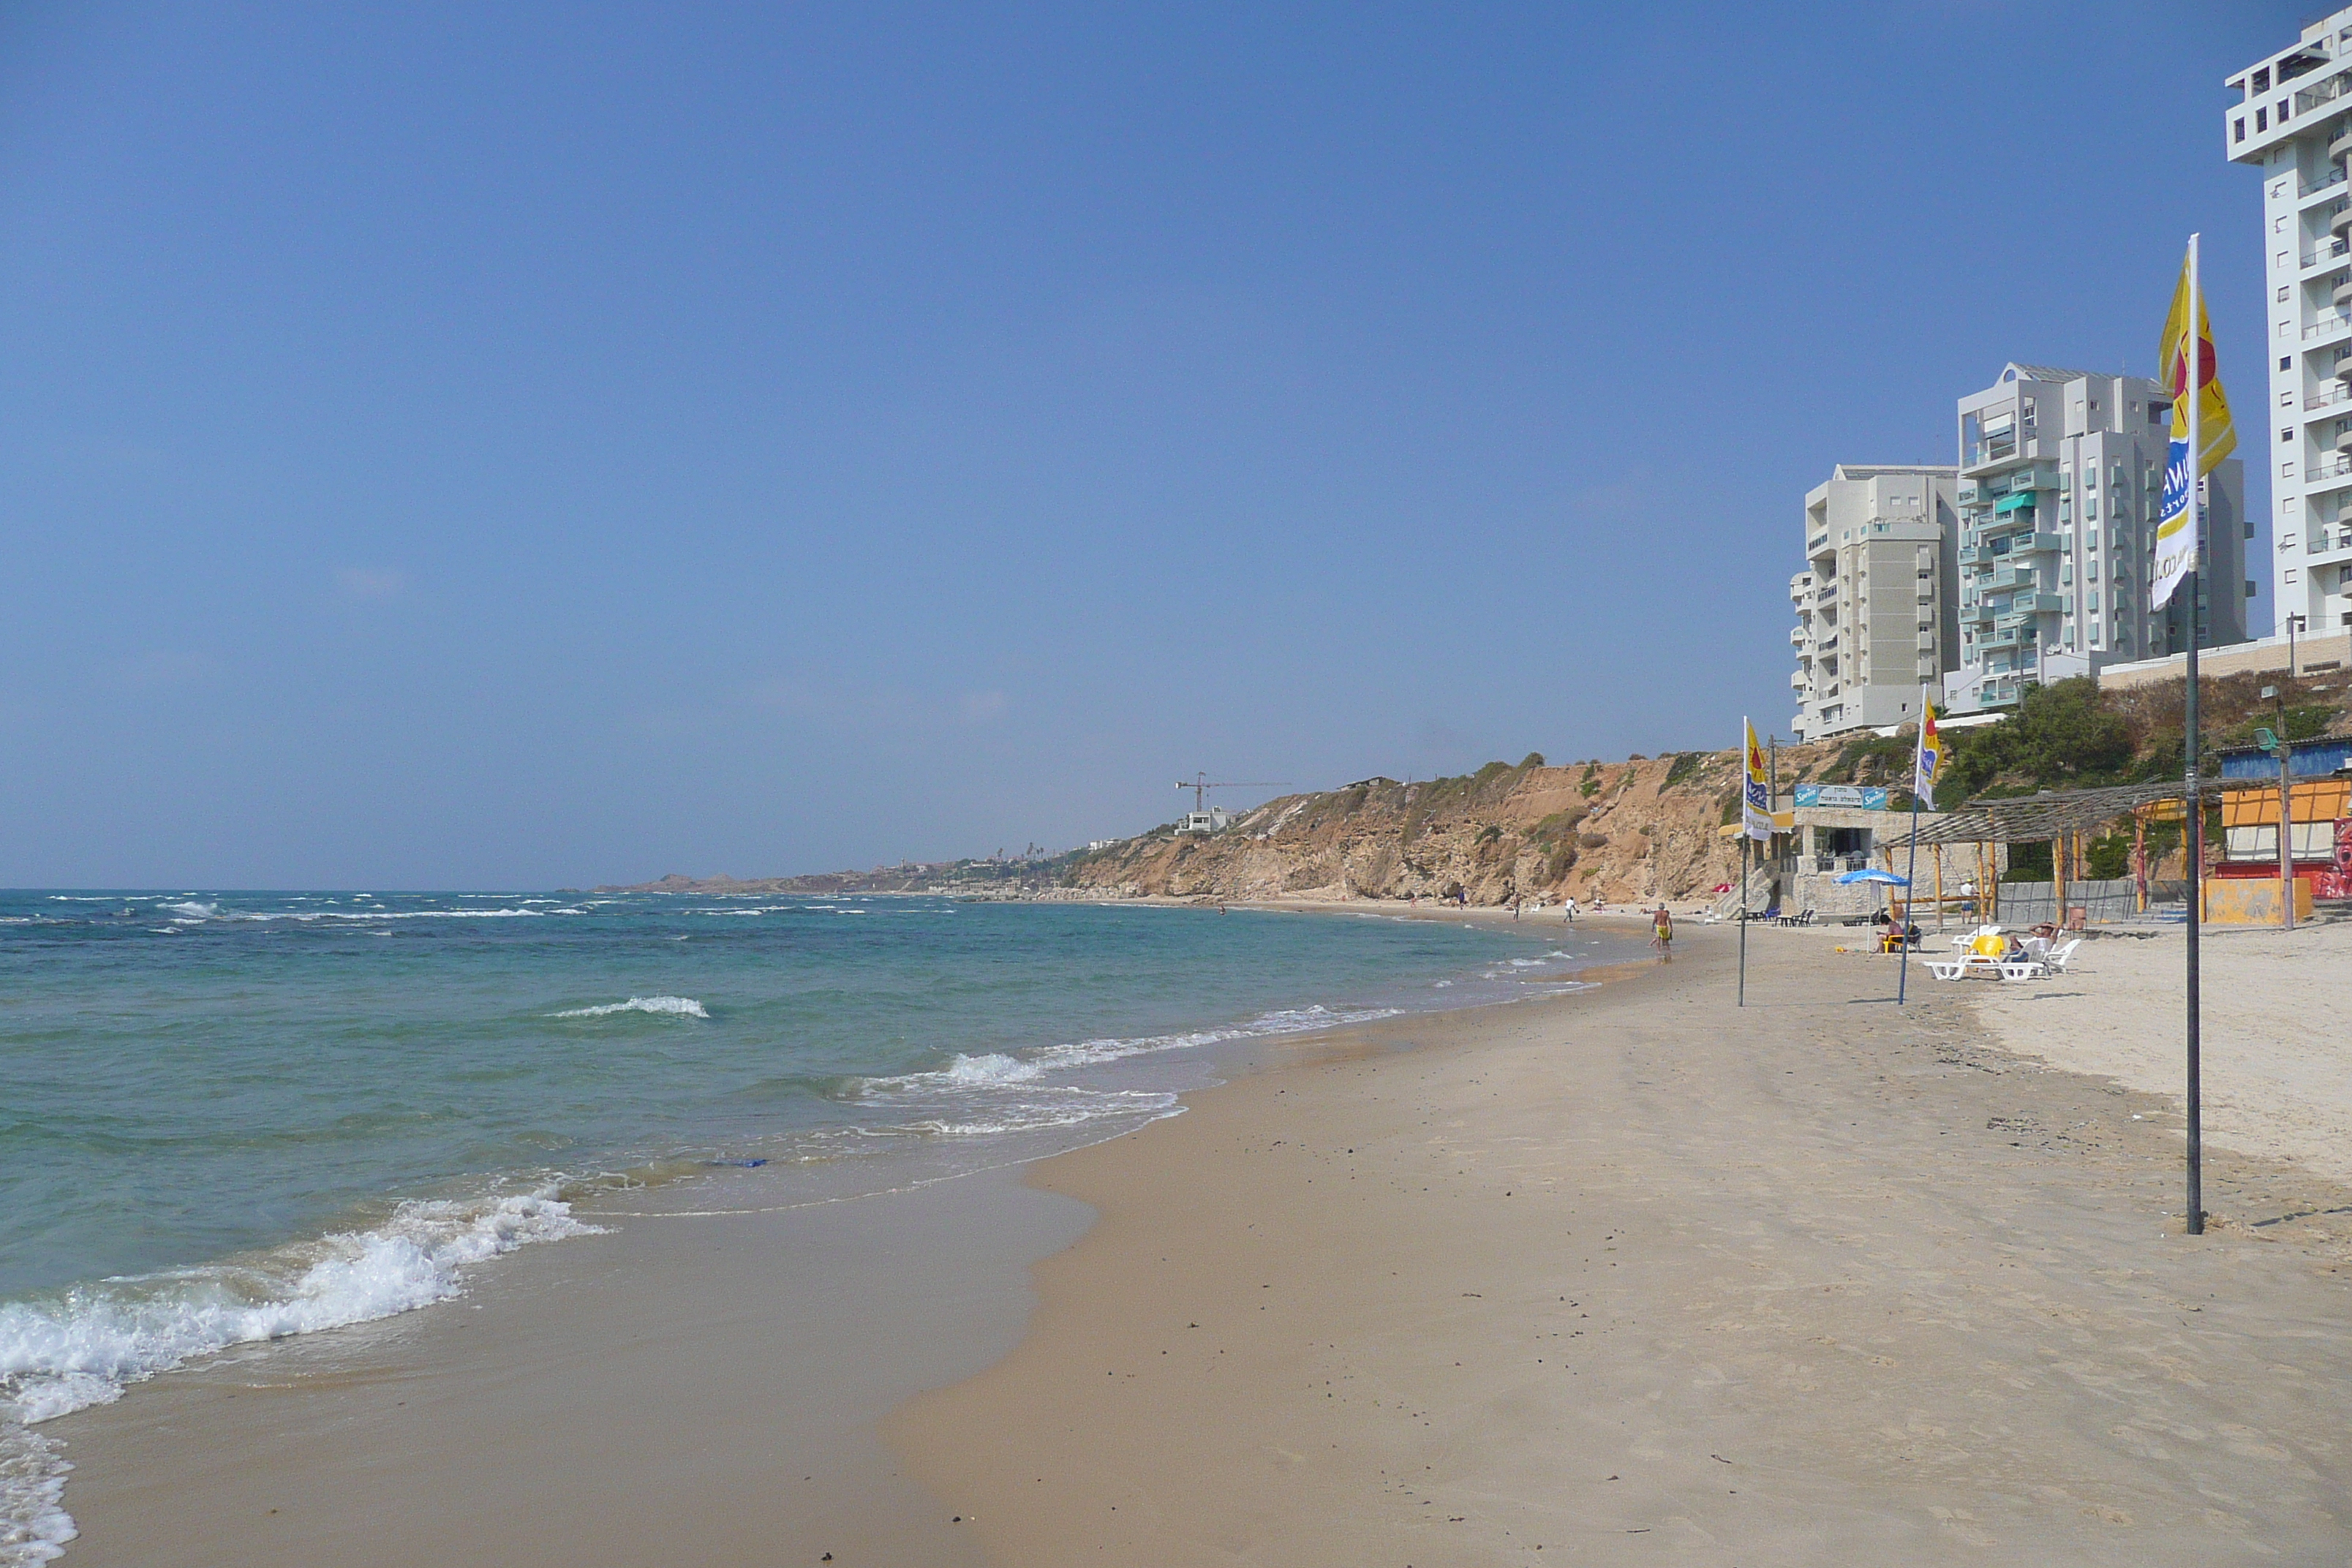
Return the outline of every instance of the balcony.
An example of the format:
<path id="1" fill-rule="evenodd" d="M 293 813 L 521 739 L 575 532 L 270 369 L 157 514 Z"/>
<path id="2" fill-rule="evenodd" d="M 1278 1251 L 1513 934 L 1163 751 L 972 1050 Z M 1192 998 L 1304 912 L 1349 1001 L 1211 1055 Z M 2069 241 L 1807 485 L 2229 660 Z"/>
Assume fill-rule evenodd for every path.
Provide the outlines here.
<path id="1" fill-rule="evenodd" d="M 1809 538 L 1807 543 L 1807 552 L 1809 556 L 1820 553 L 1828 547 L 1828 534 L 1824 532 Z"/>
<path id="2" fill-rule="evenodd" d="M 1792 628 L 1789 639 L 1792 647 L 1802 647 L 1809 636 L 1808 628 L 1801 626 Z"/>
<path id="3" fill-rule="evenodd" d="M 2306 394 L 2302 403 L 2305 411 L 2312 411 L 2352 401 L 2352 388 L 2338 384 Z"/>
<path id="4" fill-rule="evenodd" d="M 2331 138 L 2328 147 L 2327 157 L 2332 162 L 2340 162 L 2347 153 L 2352 153 L 2352 122 L 2348 122 Z"/>
<path id="5" fill-rule="evenodd" d="M 2306 553 L 2320 553 L 2334 550 L 2352 550 L 2352 524 L 2338 524 L 2331 528 L 2324 524 L 2312 528 L 2306 545 Z"/>
<path id="6" fill-rule="evenodd" d="M 2331 479 L 2352 474 L 2352 457 L 2338 456 L 2331 458 L 2324 458 L 2313 465 L 2307 476 L 2310 480 Z"/>
<path id="7" fill-rule="evenodd" d="M 2352 316 L 2340 312 L 2325 316 L 2302 329 L 2302 337 L 2306 342 L 2334 336 L 2344 331 L 2347 325 L 2352 325 Z"/>
<path id="8" fill-rule="evenodd" d="M 2294 111 L 2298 114 L 2306 113 L 2325 103 L 2332 101 L 2352 88 L 2352 72 L 2344 72 L 2329 78 L 2309 88 L 2298 90 L 2294 96 Z"/>
<path id="9" fill-rule="evenodd" d="M 2332 187 L 2345 183 L 2347 178 L 2346 171 L 2339 163 L 2330 173 L 2321 179 L 2303 184 L 2299 186 L 2298 199 L 2306 199 L 2323 193 Z"/>
<path id="10" fill-rule="evenodd" d="M 2313 252 L 2303 254 L 2299 260 L 2302 268 L 2308 268 L 2327 265 L 2352 254 L 2352 243 L 2341 237 L 2317 247 Z"/>

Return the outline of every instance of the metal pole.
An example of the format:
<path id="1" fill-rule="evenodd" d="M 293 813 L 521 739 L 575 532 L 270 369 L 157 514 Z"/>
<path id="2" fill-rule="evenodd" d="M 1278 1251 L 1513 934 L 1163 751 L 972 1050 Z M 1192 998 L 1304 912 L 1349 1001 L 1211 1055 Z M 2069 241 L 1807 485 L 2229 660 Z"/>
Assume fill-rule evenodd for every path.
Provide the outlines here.
<path id="1" fill-rule="evenodd" d="M 1744 1008 L 1745 975 L 1748 916 L 1748 870 L 1752 840 L 1747 836 L 1743 824 L 1741 893 L 1738 915 L 1739 937 L 1738 1005 Z"/>
<path id="2" fill-rule="evenodd" d="M 2277 746 L 2280 778 L 2279 863 L 2283 899 L 2283 929 L 2292 931 L 2295 923 L 2295 886 L 2293 862 L 2291 749 L 2284 732 L 2284 695 L 2277 702 L 2278 718 Z"/>
<path id="3" fill-rule="evenodd" d="M 2197 595 L 2202 579 L 2203 521 L 2200 475 L 2204 326 L 2200 272 L 2200 237 L 2192 234 L 2189 243 L 2189 339 L 2183 356 L 2182 395 L 2189 400 L 2187 425 L 2187 502 L 2192 536 L 2192 566 L 2177 591 L 2187 589 L 2184 740 L 2189 892 L 2186 929 L 2185 1018 L 2187 1231 L 2193 1236 L 2204 1233 L 2204 1213 L 2201 1201 L 2201 1137 L 2200 931 L 2203 886 L 2203 839 L 2199 755 L 2199 705 Z"/>
<path id="4" fill-rule="evenodd" d="M 1915 765 L 1915 775 L 1911 809 L 1911 837 L 1906 881 L 1906 909 L 1900 933 L 1898 980 L 1898 1006 L 1906 1005 L 1909 944 L 1908 932 L 1916 909 L 1916 879 L 1919 805 Z"/>

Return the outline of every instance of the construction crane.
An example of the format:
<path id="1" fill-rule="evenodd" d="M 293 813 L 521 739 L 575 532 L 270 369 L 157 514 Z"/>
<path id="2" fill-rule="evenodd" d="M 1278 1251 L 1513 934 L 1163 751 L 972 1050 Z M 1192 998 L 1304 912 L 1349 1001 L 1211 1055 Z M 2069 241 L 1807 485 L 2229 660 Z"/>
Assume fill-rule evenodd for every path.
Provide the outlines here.
<path id="1" fill-rule="evenodd" d="M 1197 773 L 1193 781 L 1177 781 L 1176 787 L 1180 789 L 1193 789 L 1196 795 L 1195 815 L 1204 811 L 1206 791 L 1221 787 L 1288 787 L 1287 781 L 1207 781 L 1204 773 Z"/>

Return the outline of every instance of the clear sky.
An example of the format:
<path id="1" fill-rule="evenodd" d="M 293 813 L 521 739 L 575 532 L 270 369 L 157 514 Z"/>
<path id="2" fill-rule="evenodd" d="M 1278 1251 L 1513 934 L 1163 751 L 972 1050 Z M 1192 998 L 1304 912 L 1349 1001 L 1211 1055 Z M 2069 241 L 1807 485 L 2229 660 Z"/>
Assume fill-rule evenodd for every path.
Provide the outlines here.
<path id="1" fill-rule="evenodd" d="M 1953 461 L 1953 405 L 2011 359 L 2146 374 L 2188 231 L 2203 228 L 2223 375 L 2245 407 L 2262 402 L 2260 182 L 2221 157 L 2222 78 L 2294 38 L 2300 9 L 2281 4 L 1624 5 L 44 5 L 0 7 L 0 885 L 505 887 L 820 869 L 1127 835 L 1174 815 L 1179 774 L 1324 784 L 1736 742 L 1740 714 L 1785 732 L 1802 493 L 1838 461 Z"/>

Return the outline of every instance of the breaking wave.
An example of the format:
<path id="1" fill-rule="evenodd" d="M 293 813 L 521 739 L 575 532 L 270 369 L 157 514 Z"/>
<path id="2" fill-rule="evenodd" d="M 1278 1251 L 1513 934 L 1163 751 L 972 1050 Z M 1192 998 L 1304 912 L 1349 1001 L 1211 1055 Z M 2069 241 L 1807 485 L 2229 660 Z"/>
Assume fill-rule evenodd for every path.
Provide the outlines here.
<path id="1" fill-rule="evenodd" d="M 701 1002 L 692 998 L 663 994 L 647 997 L 632 996 L 625 1001 L 560 1011 L 548 1016 L 554 1017 L 596 1017 L 625 1013 L 637 1013 L 709 1020 L 709 1015 Z"/>

